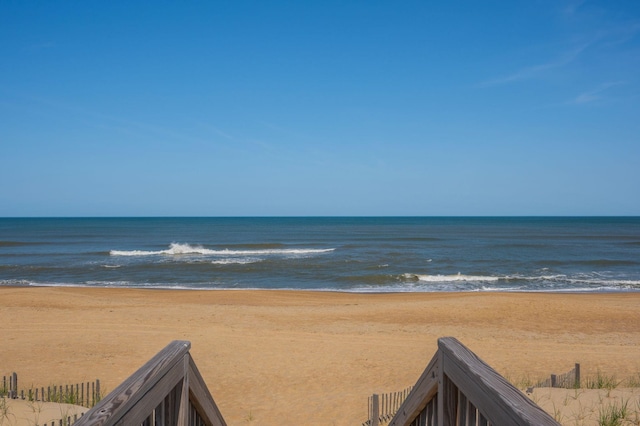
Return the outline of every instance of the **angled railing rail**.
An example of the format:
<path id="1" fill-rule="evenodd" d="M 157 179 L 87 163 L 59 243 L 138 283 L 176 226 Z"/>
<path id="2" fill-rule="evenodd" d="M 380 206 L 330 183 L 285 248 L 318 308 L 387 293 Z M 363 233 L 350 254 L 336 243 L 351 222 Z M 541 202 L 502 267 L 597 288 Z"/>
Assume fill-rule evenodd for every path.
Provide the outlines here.
<path id="1" fill-rule="evenodd" d="M 189 341 L 173 341 L 78 420 L 74 425 L 79 426 L 141 425 L 148 426 L 227 426 L 212 397 L 189 352 L 191 345 Z"/>
<path id="2" fill-rule="evenodd" d="M 482 426 L 486 425 L 503 426 L 518 426 L 522 425 L 539 426 L 558 426 L 559 424 L 549 415 L 456 339 L 451 337 L 438 339 L 438 350 L 416 383 L 411 392 L 389 424 L 391 426 Z"/>

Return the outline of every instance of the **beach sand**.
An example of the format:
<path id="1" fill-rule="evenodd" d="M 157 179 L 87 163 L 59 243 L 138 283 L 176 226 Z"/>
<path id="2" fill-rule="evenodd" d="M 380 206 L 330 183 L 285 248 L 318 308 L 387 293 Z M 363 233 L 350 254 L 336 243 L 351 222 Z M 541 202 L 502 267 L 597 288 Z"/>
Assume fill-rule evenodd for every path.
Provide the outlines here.
<path id="1" fill-rule="evenodd" d="M 190 340 L 192 345 L 191 353 L 228 424 L 289 425 L 360 425 L 367 417 L 367 399 L 370 394 L 398 391 L 413 385 L 437 349 L 437 337 L 454 336 L 512 382 L 533 381 L 569 371 L 576 362 L 581 363 L 583 377 L 602 372 L 620 379 L 640 373 L 640 293 L 604 294 L 454 293 L 366 294 L 271 291 L 194 291 L 82 288 L 20 288 L 0 287 L 0 375 L 18 372 L 22 387 L 78 382 L 100 379 L 104 390 L 112 390 L 172 340 Z"/>
<path id="2" fill-rule="evenodd" d="M 16 399 L 0 398 L 0 426 L 26 426 L 59 424 L 59 419 L 64 419 L 72 421 L 88 411 L 88 408 L 68 404 L 54 403 Z"/>

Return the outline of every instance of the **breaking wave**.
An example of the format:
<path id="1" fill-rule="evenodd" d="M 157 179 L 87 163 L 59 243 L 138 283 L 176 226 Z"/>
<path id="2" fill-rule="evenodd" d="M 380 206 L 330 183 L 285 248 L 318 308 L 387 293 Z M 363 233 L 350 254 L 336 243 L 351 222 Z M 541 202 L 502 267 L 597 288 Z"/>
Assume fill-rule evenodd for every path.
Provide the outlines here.
<path id="1" fill-rule="evenodd" d="M 453 275 L 428 275 L 408 274 L 404 274 L 404 278 L 408 280 L 412 280 L 416 281 L 440 283 L 453 282 L 491 282 L 498 281 L 502 278 L 494 276 L 482 276 L 466 275 L 458 273 Z"/>
<path id="2" fill-rule="evenodd" d="M 249 256 L 272 255 L 308 255 L 325 253 L 334 251 L 334 248 L 326 249 L 294 248 L 275 248 L 259 249 L 237 250 L 231 250 L 227 249 L 217 250 L 205 248 L 201 246 L 193 246 L 189 244 L 172 243 L 168 249 L 155 251 L 133 250 L 126 251 L 122 250 L 110 250 L 110 256 L 154 256 L 169 255 L 173 256 L 182 255 L 223 256 Z"/>

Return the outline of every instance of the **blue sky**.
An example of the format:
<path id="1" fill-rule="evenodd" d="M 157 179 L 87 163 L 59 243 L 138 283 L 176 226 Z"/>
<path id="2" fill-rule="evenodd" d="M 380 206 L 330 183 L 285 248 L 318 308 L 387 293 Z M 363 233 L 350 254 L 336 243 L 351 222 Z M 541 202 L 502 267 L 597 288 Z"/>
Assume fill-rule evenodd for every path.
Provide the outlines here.
<path id="1" fill-rule="evenodd" d="M 640 215 L 640 3 L 636 1 L 571 1 L 555 0 L 438 2 L 328 1 L 240 1 L 208 2 L 2 1 L 0 9 L 0 216 L 183 216 L 394 215 Z"/>

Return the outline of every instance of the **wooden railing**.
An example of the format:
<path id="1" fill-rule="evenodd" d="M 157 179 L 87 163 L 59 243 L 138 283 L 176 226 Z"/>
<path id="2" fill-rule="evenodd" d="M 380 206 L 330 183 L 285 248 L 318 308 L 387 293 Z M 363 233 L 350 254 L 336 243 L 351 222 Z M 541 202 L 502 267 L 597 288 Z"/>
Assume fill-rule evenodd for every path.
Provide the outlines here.
<path id="1" fill-rule="evenodd" d="M 412 391 L 389 424 L 391 426 L 480 426 L 489 425 L 500 426 L 505 425 L 558 426 L 559 424 L 549 415 L 456 339 L 451 337 L 438 339 L 438 350 L 415 385 Z"/>
<path id="2" fill-rule="evenodd" d="M 191 344 L 187 341 L 173 341 L 113 391 L 105 397 L 74 424 L 78 426 L 119 425 L 192 426 L 227 426 L 189 352 Z"/>

